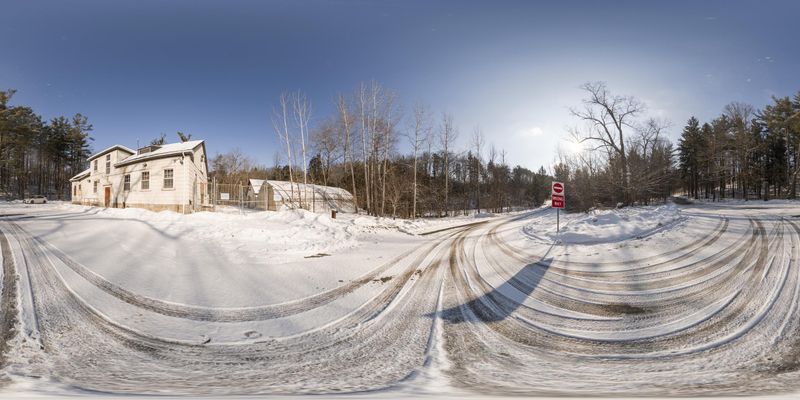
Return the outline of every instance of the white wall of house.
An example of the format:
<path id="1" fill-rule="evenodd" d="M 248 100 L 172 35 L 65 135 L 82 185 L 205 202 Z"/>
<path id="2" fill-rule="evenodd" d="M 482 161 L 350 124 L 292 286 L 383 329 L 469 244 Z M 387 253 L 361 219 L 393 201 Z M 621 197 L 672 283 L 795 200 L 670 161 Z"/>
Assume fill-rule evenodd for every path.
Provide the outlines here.
<path id="1" fill-rule="evenodd" d="M 207 193 L 207 166 L 203 143 L 184 155 L 172 155 L 143 160 L 135 163 L 114 167 L 115 164 L 131 156 L 126 151 L 114 150 L 108 153 L 110 165 L 109 173 L 106 173 L 106 154 L 90 161 L 90 175 L 73 183 L 73 203 L 94 206 L 105 206 L 105 190 L 109 189 L 109 207 L 133 207 L 150 209 L 155 211 L 166 210 L 181 212 L 191 212 L 194 208 L 210 204 Z"/>

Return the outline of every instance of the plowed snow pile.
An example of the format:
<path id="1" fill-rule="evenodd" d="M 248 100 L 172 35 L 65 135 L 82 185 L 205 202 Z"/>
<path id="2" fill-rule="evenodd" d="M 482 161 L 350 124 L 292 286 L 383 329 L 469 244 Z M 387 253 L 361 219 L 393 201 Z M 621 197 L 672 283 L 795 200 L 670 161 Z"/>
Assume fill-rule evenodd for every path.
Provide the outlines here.
<path id="1" fill-rule="evenodd" d="M 556 234 L 556 221 L 555 210 L 534 218 L 523 228 L 525 233 L 537 240 L 549 242 L 558 241 L 567 244 L 591 244 L 617 242 L 633 238 L 643 237 L 676 225 L 685 219 L 676 206 L 670 204 L 665 206 L 653 207 L 635 207 L 607 210 L 595 210 L 584 213 L 560 213 L 561 224 L 560 233 Z"/>
<path id="2" fill-rule="evenodd" d="M 269 257 L 273 261 L 290 261 L 318 253 L 333 253 L 357 246 L 359 234 L 369 232 L 369 229 L 361 229 L 359 225 L 348 221 L 334 220 L 323 214 L 318 214 L 304 210 L 289 210 L 241 213 L 237 212 L 199 212 L 187 215 L 167 211 L 161 212 L 153 212 L 141 209 L 105 209 L 73 206 L 65 204 L 58 207 L 67 210 L 74 210 L 78 208 L 84 211 L 95 213 L 98 217 L 114 219 L 131 219 L 144 222 L 164 234 L 205 242 L 212 242 L 228 251 L 257 258 Z"/>

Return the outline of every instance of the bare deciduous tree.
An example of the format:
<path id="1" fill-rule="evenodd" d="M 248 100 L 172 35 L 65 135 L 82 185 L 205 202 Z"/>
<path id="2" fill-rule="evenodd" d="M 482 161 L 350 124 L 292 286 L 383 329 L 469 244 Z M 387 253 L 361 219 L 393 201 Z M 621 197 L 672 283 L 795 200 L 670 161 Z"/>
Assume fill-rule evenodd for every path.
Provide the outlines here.
<path id="1" fill-rule="evenodd" d="M 278 107 L 273 109 L 273 115 L 272 120 L 274 129 L 279 139 L 286 146 L 286 156 L 289 173 L 290 186 L 294 189 L 294 173 L 293 169 L 294 161 L 294 155 L 292 151 L 292 143 L 293 139 L 290 129 L 290 113 L 289 109 L 291 100 L 289 94 L 284 92 L 280 94 Z M 294 193 L 290 195 L 294 198 Z M 300 193 L 298 189 L 298 197 Z M 299 197 L 297 202 L 300 202 Z"/>
<path id="2" fill-rule="evenodd" d="M 352 125 L 352 116 L 351 118 L 349 107 L 344 96 L 339 94 L 337 101 L 337 108 L 340 124 L 341 124 L 344 147 L 345 169 L 349 163 L 352 186 L 352 193 L 354 201 L 354 211 L 358 214 L 358 199 L 353 158 L 351 135 Z"/>
<path id="3" fill-rule="evenodd" d="M 307 155 L 308 127 L 311 111 L 311 106 L 309 101 L 305 95 L 302 92 L 298 91 L 292 96 L 292 106 L 294 113 L 294 119 L 299 132 L 300 138 L 303 169 L 303 179 L 304 187 L 307 188 L 308 182 L 308 168 Z M 302 201 L 301 208 L 303 204 L 308 204 L 308 190 L 303 188 L 302 192 L 305 198 Z"/>
<path id="4" fill-rule="evenodd" d="M 572 129 L 572 136 L 580 142 L 594 142 L 597 146 L 613 153 L 620 161 L 620 181 L 623 195 L 624 203 L 630 203 L 630 176 L 627 159 L 626 145 L 627 131 L 636 129 L 636 117 L 644 111 L 644 104 L 632 96 L 613 96 L 603 82 L 591 82 L 580 86 L 587 94 L 587 98 L 583 102 L 585 106 L 581 109 L 574 108 L 570 110 L 571 114 L 586 123 L 585 129 Z"/>
<path id="5" fill-rule="evenodd" d="M 418 165 L 419 153 L 424 143 L 428 138 L 430 131 L 429 113 L 426 107 L 421 103 L 417 103 L 414 108 L 413 115 L 413 135 L 408 135 L 413 153 L 413 180 L 412 219 L 416 219 L 417 214 L 418 180 Z"/>
<path id="6" fill-rule="evenodd" d="M 445 215 L 448 215 L 450 210 L 449 199 L 450 159 L 450 153 L 453 142 L 457 136 L 457 131 L 454 126 L 452 115 L 443 112 L 440 128 L 440 142 L 443 150 L 444 166 L 444 178 L 445 182 L 444 193 L 445 199 L 444 201 Z"/>
<path id="7" fill-rule="evenodd" d="M 330 120 L 326 120 L 315 129 L 311 139 L 312 146 L 320 156 L 323 166 L 322 171 L 323 185 L 328 186 L 328 180 L 330 176 L 332 165 L 338 160 L 340 139 L 335 125 L 335 121 Z"/>
<path id="8" fill-rule="evenodd" d="M 473 175 L 470 179 L 475 181 L 472 181 L 477 210 L 480 214 L 481 207 L 480 203 L 481 193 L 480 180 L 481 182 L 481 175 L 482 153 L 485 142 L 483 132 L 479 126 L 476 126 L 473 132 L 472 141 L 473 150 L 475 151 L 474 155 L 474 159 L 470 167 L 473 171 Z"/>

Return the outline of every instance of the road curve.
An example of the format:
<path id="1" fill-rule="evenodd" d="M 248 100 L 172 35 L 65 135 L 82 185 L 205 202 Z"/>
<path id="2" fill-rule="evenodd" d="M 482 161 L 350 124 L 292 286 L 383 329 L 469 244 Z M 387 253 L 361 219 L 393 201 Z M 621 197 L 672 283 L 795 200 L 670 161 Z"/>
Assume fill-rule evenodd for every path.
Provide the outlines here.
<path id="1" fill-rule="evenodd" d="M 13 332 L 4 322 L 15 320 L 16 271 L 6 235 L 13 235 L 25 262 L 42 344 L 41 359 L 52 380 L 80 390 L 136 394 L 323 394 L 386 391 L 390 393 L 434 394 L 442 384 L 460 393 L 520 395 L 682 395 L 768 393 L 796 390 L 800 365 L 800 273 L 796 264 L 800 247 L 800 223 L 784 218 L 762 218 L 755 214 L 744 217 L 698 217 L 690 239 L 669 236 L 688 233 L 678 229 L 659 232 L 661 243 L 675 243 L 663 250 L 628 254 L 623 247 L 534 243 L 524 241 L 526 216 L 516 216 L 434 233 L 421 247 L 400 255 L 348 284 L 292 302 L 239 309 L 185 306 L 139 295 L 93 272 L 53 245 L 27 232 L 20 223 L 0 221 L 0 243 L 3 249 L 3 315 L 12 315 L 0 324 L 0 368 Z M 142 332 L 111 319 L 75 292 L 54 267 L 53 261 L 61 262 L 90 284 L 141 312 L 195 321 L 221 323 L 280 320 L 332 305 L 391 268 L 400 271 L 370 297 L 341 317 L 289 337 L 255 339 L 246 343 L 184 343 Z M 638 246 L 651 238 L 634 239 L 630 246 Z M 590 255 L 607 252 L 602 260 Z M 583 252 L 589 257 L 566 256 Z"/>

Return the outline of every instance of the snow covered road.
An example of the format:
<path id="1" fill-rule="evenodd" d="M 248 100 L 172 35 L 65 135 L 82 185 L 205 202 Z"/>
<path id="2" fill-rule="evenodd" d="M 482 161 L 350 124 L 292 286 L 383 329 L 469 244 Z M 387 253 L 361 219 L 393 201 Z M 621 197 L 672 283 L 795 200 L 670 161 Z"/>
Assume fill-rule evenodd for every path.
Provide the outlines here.
<path id="1" fill-rule="evenodd" d="M 297 259 L 284 255 L 279 262 L 264 261 L 244 249 L 238 263 L 229 262 L 229 249 L 186 232 L 177 218 L 169 226 L 143 222 L 71 209 L 5 209 L 0 211 L 0 242 L 3 248 L 3 315 L 16 315 L 0 326 L 0 366 L 4 373 L 0 392 L 171 394 L 311 394 L 364 393 L 373 396 L 422 395 L 677 395 L 764 394 L 796 391 L 800 374 L 800 273 L 797 262 L 800 245 L 800 213 L 794 204 L 774 204 L 633 211 L 611 224 L 609 215 L 565 216 L 572 229 L 562 236 L 551 236 L 551 210 L 501 217 L 420 236 L 387 231 L 341 237 L 351 244 L 323 256 Z M 120 226 L 134 231 L 134 242 L 117 245 Z M 601 236 L 605 225 L 616 229 L 603 240 L 585 240 L 588 235 Z M 323 222 L 331 232 L 342 232 L 339 222 Z M 157 254 L 155 265 L 147 265 L 147 254 Z"/>

